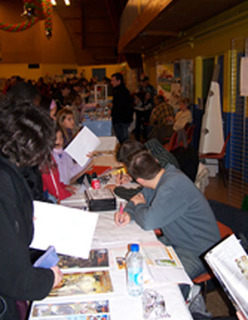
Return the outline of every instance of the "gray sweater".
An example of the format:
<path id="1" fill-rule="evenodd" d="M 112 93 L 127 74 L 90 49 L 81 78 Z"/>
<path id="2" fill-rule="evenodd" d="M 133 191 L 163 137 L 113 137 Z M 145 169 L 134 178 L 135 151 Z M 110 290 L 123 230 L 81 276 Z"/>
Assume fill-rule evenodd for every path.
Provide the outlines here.
<path id="1" fill-rule="evenodd" d="M 216 220 L 210 207 L 204 196 L 195 186 L 189 178 L 172 165 L 168 165 L 155 190 L 147 188 L 143 188 L 142 193 L 146 200 L 146 204 L 138 204 L 136 207 L 133 202 L 129 202 L 124 210 L 129 213 L 132 219 L 145 230 L 152 230 L 157 228 L 161 228 L 170 245 L 187 250 L 199 256 L 220 240 L 220 235 Z"/>

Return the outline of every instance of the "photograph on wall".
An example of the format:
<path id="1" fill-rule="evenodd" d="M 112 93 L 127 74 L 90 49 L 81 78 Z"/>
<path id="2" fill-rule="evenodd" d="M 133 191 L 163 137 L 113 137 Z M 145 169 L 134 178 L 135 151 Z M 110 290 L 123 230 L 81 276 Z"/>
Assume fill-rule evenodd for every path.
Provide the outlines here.
<path id="1" fill-rule="evenodd" d="M 178 110 L 179 106 L 179 99 L 181 94 L 180 77 L 180 66 L 179 62 L 174 62 L 176 63 L 172 63 L 161 65 L 157 65 L 157 90 L 158 94 L 163 96 L 164 97 L 166 102 L 168 103 L 174 108 L 175 112 Z"/>

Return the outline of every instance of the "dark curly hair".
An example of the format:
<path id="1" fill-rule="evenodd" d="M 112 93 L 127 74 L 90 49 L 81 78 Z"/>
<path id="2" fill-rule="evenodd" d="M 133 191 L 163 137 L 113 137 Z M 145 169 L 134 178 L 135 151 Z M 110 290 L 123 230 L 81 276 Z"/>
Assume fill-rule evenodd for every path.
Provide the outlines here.
<path id="1" fill-rule="evenodd" d="M 50 166 L 51 162 L 51 152 L 55 142 L 55 133 L 53 120 L 40 108 L 35 106 L 29 102 L 15 102 L 11 99 L 5 98 L 0 101 L 0 150 L 3 156 L 7 158 L 12 163 L 19 167 L 39 165 L 41 167 Z"/>

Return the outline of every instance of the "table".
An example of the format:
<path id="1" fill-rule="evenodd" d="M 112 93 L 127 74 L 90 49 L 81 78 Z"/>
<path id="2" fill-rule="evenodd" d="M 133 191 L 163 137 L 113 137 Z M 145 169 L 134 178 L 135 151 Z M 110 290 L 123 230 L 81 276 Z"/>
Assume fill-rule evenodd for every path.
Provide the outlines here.
<path id="1" fill-rule="evenodd" d="M 125 269 L 118 269 L 116 261 L 117 256 L 124 256 L 127 252 L 127 246 L 131 243 L 140 243 L 141 250 L 160 249 L 161 246 L 165 248 L 157 239 L 153 231 L 146 231 L 140 228 L 135 222 L 131 222 L 129 225 L 121 227 L 116 226 L 114 219 L 114 211 L 103 212 L 98 212 L 99 216 L 92 242 L 92 249 L 108 249 L 109 259 L 109 271 L 113 287 L 113 292 L 102 294 L 75 296 L 66 299 L 75 304 L 80 302 L 97 300 L 104 301 L 105 299 L 109 301 L 110 312 L 110 316 L 102 317 L 87 317 L 79 315 L 57 317 L 34 317 L 30 316 L 29 320 L 39 320 L 43 319 L 50 320 L 60 319 L 67 320 L 93 320 L 102 319 L 107 320 L 111 318 L 111 320 L 143 320 L 142 300 L 141 296 L 137 297 L 130 296 L 127 291 Z M 156 266 L 149 268 L 145 268 L 145 288 L 150 288 L 154 289 L 164 296 L 167 312 L 171 315 L 170 320 L 192 320 L 191 315 L 186 306 L 180 290 L 176 282 L 180 283 L 185 282 L 191 284 L 192 283 L 183 268 L 172 268 L 163 270 Z M 60 201 L 62 205 L 83 209 L 86 205 L 83 188 L 78 186 L 78 190 L 76 194 L 67 199 Z M 121 164 L 116 162 L 113 155 L 105 155 L 94 159 L 94 165 L 110 165 L 117 168 Z M 33 306 L 43 304 L 44 308 L 50 303 L 54 303 L 53 298 L 47 298 L 40 302 L 34 302 Z M 117 209 L 124 200 L 117 197 Z"/>
<path id="2" fill-rule="evenodd" d="M 109 256 L 110 266 L 109 270 L 113 286 L 114 292 L 103 294 L 88 295 L 80 296 L 74 296 L 66 299 L 67 302 L 78 303 L 85 301 L 102 301 L 106 299 L 109 301 L 111 320 L 142 320 L 143 316 L 141 296 L 137 297 L 133 297 L 128 294 L 126 285 L 125 270 L 119 270 L 115 261 L 115 255 L 122 250 L 127 251 L 127 244 L 134 243 L 147 244 L 155 244 L 159 242 L 156 237 L 153 231 L 143 231 L 137 224 L 133 222 L 124 227 L 117 227 L 113 221 L 114 211 L 100 212 L 92 243 L 92 248 L 107 248 L 109 252 Z M 151 283 L 146 284 L 146 288 L 152 288 L 156 290 L 164 296 L 167 312 L 171 315 L 170 320 L 191 320 L 192 318 L 185 304 L 184 300 L 178 287 L 175 283 Z M 71 319 L 75 320 L 90 319 L 102 319 L 100 318 L 88 318 L 77 315 L 69 316 L 56 317 L 51 316 L 41 317 L 34 317 L 30 316 L 29 320 L 42 319 L 51 320 L 60 319 L 67 320 Z M 33 303 L 33 307 L 38 304 L 44 308 L 56 302 L 53 298 L 47 298 L 42 301 Z M 108 320 L 108 318 L 102 318 Z"/>
<path id="3" fill-rule="evenodd" d="M 87 126 L 96 136 L 111 136 L 112 134 L 112 121 L 107 119 L 101 120 L 97 120 L 85 119 L 82 123 L 83 126 Z"/>

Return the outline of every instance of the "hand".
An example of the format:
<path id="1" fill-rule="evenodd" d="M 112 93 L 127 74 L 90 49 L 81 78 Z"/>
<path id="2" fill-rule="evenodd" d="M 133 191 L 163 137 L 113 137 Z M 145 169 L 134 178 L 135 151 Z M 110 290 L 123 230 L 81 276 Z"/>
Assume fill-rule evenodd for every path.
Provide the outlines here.
<path id="1" fill-rule="evenodd" d="M 63 277 L 63 273 L 61 271 L 58 266 L 55 266 L 50 268 L 53 272 L 54 274 L 54 279 L 53 288 L 57 287 L 61 281 Z"/>
<path id="2" fill-rule="evenodd" d="M 122 174 L 118 173 L 115 178 L 116 179 L 116 183 L 119 184 L 125 184 L 130 182 L 131 181 L 131 177 L 127 174 Z"/>
<path id="3" fill-rule="evenodd" d="M 89 152 L 85 155 L 89 158 L 92 158 L 97 155 L 97 153 L 93 151 L 91 152 Z"/>
<path id="4" fill-rule="evenodd" d="M 120 212 L 116 212 L 114 218 L 115 222 L 117 226 L 124 226 L 130 223 L 131 219 L 130 215 L 126 212 L 125 211 L 121 213 Z"/>
<path id="5" fill-rule="evenodd" d="M 243 314 L 239 311 L 236 313 L 238 319 L 241 320 L 247 320 Z"/>
<path id="6" fill-rule="evenodd" d="M 72 193 L 73 194 L 75 194 L 77 190 L 78 189 L 74 186 L 68 185 L 67 184 L 66 189 Z"/>
<path id="7" fill-rule="evenodd" d="M 137 194 L 133 196 L 130 200 L 131 201 L 136 205 L 141 203 L 146 204 L 146 201 L 142 193 L 137 193 Z"/>
<path id="8" fill-rule="evenodd" d="M 104 189 L 108 189 L 112 191 L 113 193 L 116 187 L 118 186 L 114 184 L 108 184 L 110 185 L 106 185 L 104 188 Z"/>

